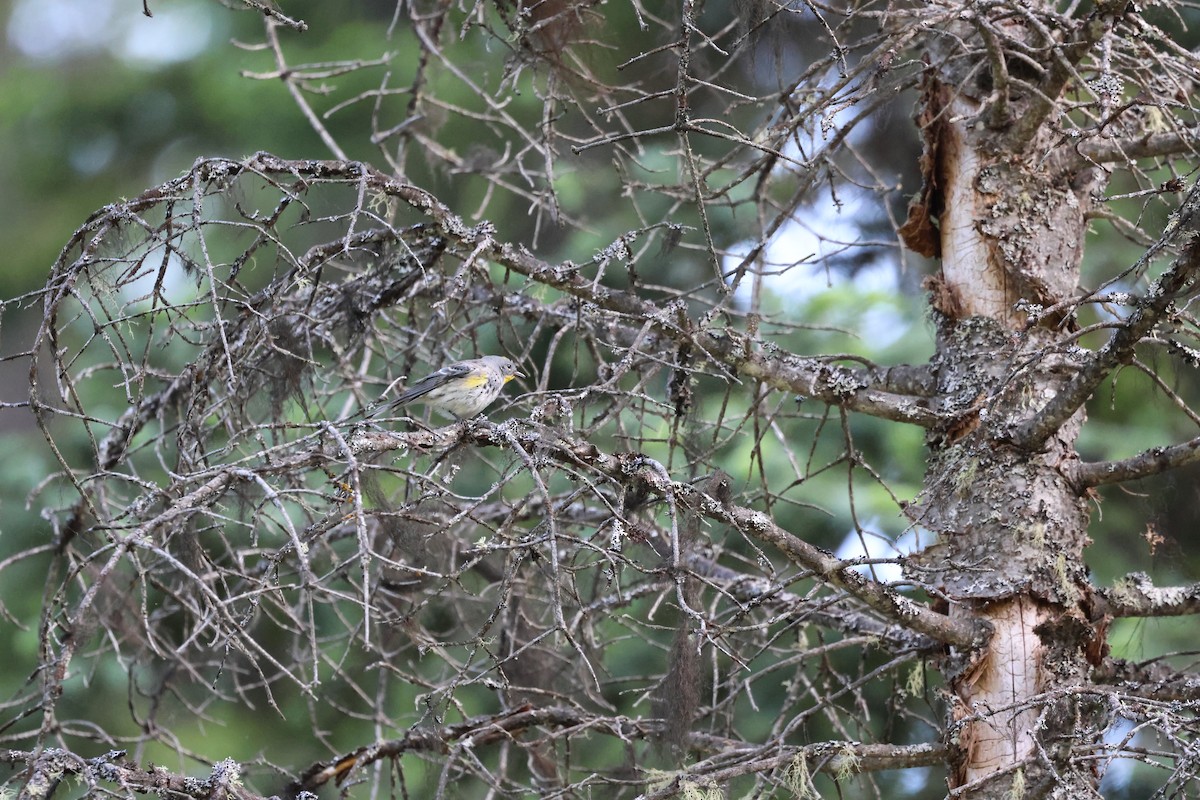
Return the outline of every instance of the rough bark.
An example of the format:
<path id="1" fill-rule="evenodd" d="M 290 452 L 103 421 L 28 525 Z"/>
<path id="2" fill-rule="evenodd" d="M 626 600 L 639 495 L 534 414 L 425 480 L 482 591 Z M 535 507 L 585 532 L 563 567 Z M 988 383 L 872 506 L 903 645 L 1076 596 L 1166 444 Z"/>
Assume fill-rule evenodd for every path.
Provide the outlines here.
<path id="1" fill-rule="evenodd" d="M 1038 92 L 1006 91 L 1002 109 L 995 89 L 1004 55 L 980 51 L 968 62 L 936 50 L 919 117 L 925 122 L 927 183 L 941 192 L 925 201 L 942 209 L 940 235 L 941 271 L 932 285 L 938 328 L 937 379 L 955 423 L 930 437 L 932 455 L 922 498 L 908 510 L 914 522 L 938 532 L 938 542 L 910 561 L 910 572 L 945 595 L 951 604 L 984 617 L 995 631 L 987 647 L 949 677 L 958 702 L 953 711 L 956 753 L 951 785 L 978 798 L 1018 796 L 1032 788 L 1037 796 L 1080 797 L 1096 790 L 1097 776 L 1073 767 L 1061 743 L 1084 749 L 1099 741 L 1095 726 L 1072 727 L 1078 704 L 1046 700 L 1087 681 L 1089 648 L 1097 634 L 1084 621 L 1088 508 L 1065 468 L 1078 460 L 1074 445 L 1085 416 L 1079 409 L 1048 437 L 1026 448 L 1012 442 L 1012 432 L 1040 412 L 1078 371 L 1079 359 L 1056 343 L 1072 319 L 1028 313 L 1067 301 L 1077 291 L 1085 225 L 1097 174 L 1086 162 L 1064 158 L 1068 168 L 1048 170 L 1046 155 L 1063 148 L 1062 139 L 1047 126 L 1027 126 L 1046 98 Z M 1004 30 L 1034 46 L 1037 36 L 1010 24 Z M 965 24 L 958 33 L 969 38 L 975 31 Z M 1060 86 L 1047 74 L 1043 88 Z"/>

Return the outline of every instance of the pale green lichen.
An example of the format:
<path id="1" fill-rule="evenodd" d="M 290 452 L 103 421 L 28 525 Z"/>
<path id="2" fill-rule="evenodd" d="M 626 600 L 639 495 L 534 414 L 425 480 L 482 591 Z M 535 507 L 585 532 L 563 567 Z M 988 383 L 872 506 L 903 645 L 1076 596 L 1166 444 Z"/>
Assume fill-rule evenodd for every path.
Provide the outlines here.
<path id="1" fill-rule="evenodd" d="M 1040 521 L 1035 523 L 1031 531 L 1033 544 L 1040 549 L 1045 547 L 1046 539 L 1046 527 L 1044 523 Z"/>
<path id="2" fill-rule="evenodd" d="M 957 496 L 965 496 L 969 490 L 974 487 L 978 473 L 979 461 L 975 458 L 970 458 L 965 460 L 956 473 L 953 480 L 954 491 Z"/>
<path id="3" fill-rule="evenodd" d="M 1025 777 L 1023 769 L 1017 769 L 1014 775 L 1012 783 L 1008 795 L 1008 800 L 1021 800 L 1024 794 L 1025 788 Z"/>
<path id="4" fill-rule="evenodd" d="M 803 753 L 797 753 L 784 771 L 784 782 L 796 800 L 819 800 L 819 794 L 812 782 L 806 759 Z"/>
<path id="5" fill-rule="evenodd" d="M 1060 553 L 1055 560 L 1054 567 L 1055 575 L 1059 584 L 1059 588 L 1065 600 L 1070 603 L 1075 602 L 1078 598 L 1076 589 L 1070 580 L 1068 568 L 1065 554 Z"/>
<path id="6" fill-rule="evenodd" d="M 832 758 L 831 765 L 836 781 L 844 781 L 854 774 L 859 772 L 860 760 L 857 754 L 851 745 L 847 743 L 842 747 L 840 752 Z"/>
<path id="7" fill-rule="evenodd" d="M 921 695 L 925 686 L 925 666 L 924 662 L 917 662 L 913 666 L 908 675 L 903 691 L 906 697 L 917 697 Z"/>

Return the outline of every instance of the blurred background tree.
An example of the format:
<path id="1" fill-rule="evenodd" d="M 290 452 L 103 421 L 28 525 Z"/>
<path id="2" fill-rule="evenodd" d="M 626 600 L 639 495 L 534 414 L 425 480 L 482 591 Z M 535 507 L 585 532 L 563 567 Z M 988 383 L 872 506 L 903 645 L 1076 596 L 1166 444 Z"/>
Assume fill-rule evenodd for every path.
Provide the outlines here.
<path id="1" fill-rule="evenodd" d="M 936 538 L 914 506 L 943 490 L 927 462 L 970 428 L 932 372 L 885 374 L 873 365 L 921 364 L 937 354 L 957 315 L 921 288 L 939 265 L 901 244 L 910 199 L 940 192 L 935 119 L 912 119 L 930 103 L 930 59 L 964 86 L 988 74 L 979 102 L 993 115 L 1006 71 L 978 56 L 1010 47 L 1012 87 L 1049 79 L 1031 67 L 1053 50 L 1011 29 L 1078 32 L 1098 14 L 1112 25 L 1077 61 L 1047 134 L 1060 150 L 1119 133 L 1121 142 L 1177 134 L 1182 148 L 1133 154 L 1097 203 L 1078 286 L 1139 295 L 1163 268 L 1130 271 L 1178 204 L 1192 141 L 1189 9 L 1050 8 L 1025 16 L 1016 4 L 828 7 L 807 4 L 471 3 L 149 3 L 30 1 L 6 5 L 0 161 L 8 266 L 2 271 L 5 469 L 0 530 L 0 611 L 13 654 L 2 680 L 11 785 L 44 798 L 68 772 L 89 791 L 132 791 L 166 779 L 179 794 L 300 792 L 334 784 L 356 794 L 661 796 L 702 791 L 937 797 L 965 774 L 950 716 L 973 649 L 961 619 L 937 629 L 943 606 L 963 599 L 920 572 L 899 575 L 900 556 Z M 1094 488 L 1087 564 L 1098 587 L 1140 569 L 1167 585 L 1194 578 L 1195 466 L 1143 471 L 1122 489 Z M 1191 320 L 1182 301 L 1143 362 L 1095 390 L 1078 448 L 1085 459 L 1120 459 L 1194 437 Z M 391 387 L 448 361 L 487 352 L 511 354 L 527 375 L 482 424 L 439 429 L 396 423 L 393 437 L 355 416 Z M 1191 786 L 1190 742 L 1174 728 L 1144 725 L 1145 709 L 1122 706 L 1098 727 L 1107 742 L 1074 753 L 1113 798 Z M 1189 649 L 1195 626 L 1091 601 L 1084 614 L 1119 655 L 1138 660 Z M 1055 322 L 1062 341 L 1097 349 L 1137 303 L 1088 304 L 1072 292 Z M 756 509 L 807 543 L 865 563 L 866 591 L 824 571 L 819 550 L 800 557 L 728 509 Z M 929 607 L 911 630 L 869 600 L 893 582 Z M 876 390 L 927 399 L 927 411 L 860 399 L 864 381 Z M 975 15 L 961 52 L 928 32 Z M 969 470 L 951 493 L 971 494 Z"/>

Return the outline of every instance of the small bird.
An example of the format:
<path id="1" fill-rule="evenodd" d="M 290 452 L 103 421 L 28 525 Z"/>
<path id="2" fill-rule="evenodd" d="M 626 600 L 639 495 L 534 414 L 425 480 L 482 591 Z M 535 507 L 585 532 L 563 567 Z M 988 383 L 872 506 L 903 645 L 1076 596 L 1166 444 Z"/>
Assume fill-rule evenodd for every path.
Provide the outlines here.
<path id="1" fill-rule="evenodd" d="M 506 384 L 517 377 L 523 377 L 513 360 L 500 356 L 484 356 L 480 358 L 454 362 L 417 381 L 384 407 L 389 409 L 419 401 L 440 412 L 462 419 L 468 419 L 477 415 L 497 399 Z"/>

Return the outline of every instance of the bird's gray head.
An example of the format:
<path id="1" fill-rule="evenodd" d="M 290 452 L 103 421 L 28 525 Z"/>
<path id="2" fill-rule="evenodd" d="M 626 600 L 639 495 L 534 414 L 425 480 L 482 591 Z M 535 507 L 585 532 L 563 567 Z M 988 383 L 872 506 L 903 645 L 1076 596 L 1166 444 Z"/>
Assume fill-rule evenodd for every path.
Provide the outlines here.
<path id="1" fill-rule="evenodd" d="M 485 356 L 484 359 L 490 366 L 500 371 L 503 376 L 506 383 L 516 377 L 524 377 L 518 370 L 517 364 L 507 357 L 499 356 Z"/>

